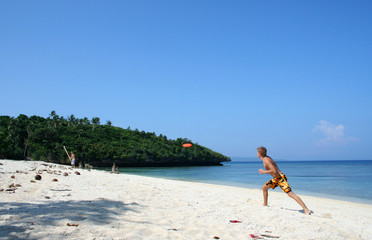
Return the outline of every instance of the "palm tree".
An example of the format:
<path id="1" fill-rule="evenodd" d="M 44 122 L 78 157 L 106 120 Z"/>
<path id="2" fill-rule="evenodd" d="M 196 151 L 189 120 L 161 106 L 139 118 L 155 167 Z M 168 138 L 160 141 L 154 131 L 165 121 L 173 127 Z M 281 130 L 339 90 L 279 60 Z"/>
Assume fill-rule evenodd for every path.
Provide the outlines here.
<path id="1" fill-rule="evenodd" d="M 72 113 L 68 118 L 67 116 L 68 124 L 69 126 L 71 124 L 72 125 L 76 123 L 76 119 L 74 115 Z"/>
<path id="2" fill-rule="evenodd" d="M 93 123 L 92 128 L 92 133 L 94 131 L 94 127 L 100 124 L 100 118 L 98 117 L 93 117 L 92 120 L 92 125 Z"/>
<path id="3" fill-rule="evenodd" d="M 59 123 L 59 117 L 56 113 L 56 111 L 52 111 L 51 114 L 50 114 L 48 119 L 52 118 L 53 128 L 54 129 L 56 129 Z"/>
<path id="4" fill-rule="evenodd" d="M 83 122 L 83 124 L 89 125 L 90 124 L 90 120 L 86 117 L 84 117 Z"/>
<path id="5" fill-rule="evenodd" d="M 34 129 L 35 123 L 33 118 L 29 118 L 28 123 L 26 128 L 27 132 L 27 138 L 25 139 L 24 156 L 25 158 L 27 155 L 27 150 L 29 142 L 30 136 L 31 136 Z"/>

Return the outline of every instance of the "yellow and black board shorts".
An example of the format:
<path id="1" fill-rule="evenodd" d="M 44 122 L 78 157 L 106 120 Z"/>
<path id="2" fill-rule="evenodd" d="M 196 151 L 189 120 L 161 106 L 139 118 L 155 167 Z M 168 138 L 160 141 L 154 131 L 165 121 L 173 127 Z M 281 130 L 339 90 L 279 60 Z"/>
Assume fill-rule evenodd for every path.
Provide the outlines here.
<path id="1" fill-rule="evenodd" d="M 286 178 L 285 174 L 281 174 L 281 175 L 268 181 L 266 184 L 266 186 L 268 186 L 273 189 L 274 189 L 278 186 L 286 193 L 292 192 L 291 191 L 291 189 L 287 181 L 287 176 Z"/>

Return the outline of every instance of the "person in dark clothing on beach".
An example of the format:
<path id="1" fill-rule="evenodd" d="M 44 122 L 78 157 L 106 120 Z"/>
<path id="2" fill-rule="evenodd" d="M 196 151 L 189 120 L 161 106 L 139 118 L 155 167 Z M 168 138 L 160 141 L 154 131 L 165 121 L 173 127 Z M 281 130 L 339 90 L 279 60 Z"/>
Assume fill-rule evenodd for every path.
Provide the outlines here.
<path id="1" fill-rule="evenodd" d="M 310 215 L 313 211 L 309 210 L 300 197 L 293 193 L 293 192 L 287 181 L 287 178 L 284 173 L 281 172 L 275 162 L 271 157 L 267 156 L 267 148 L 260 146 L 262 147 L 257 148 L 257 157 L 261 159 L 266 170 L 259 169 L 259 174 L 269 174 L 274 178 L 268 181 L 265 185 L 262 186 L 263 192 L 264 201 L 263 205 L 266 206 L 268 205 L 268 189 L 272 188 L 273 189 L 279 186 L 287 195 L 295 200 L 303 209 L 305 214 Z"/>

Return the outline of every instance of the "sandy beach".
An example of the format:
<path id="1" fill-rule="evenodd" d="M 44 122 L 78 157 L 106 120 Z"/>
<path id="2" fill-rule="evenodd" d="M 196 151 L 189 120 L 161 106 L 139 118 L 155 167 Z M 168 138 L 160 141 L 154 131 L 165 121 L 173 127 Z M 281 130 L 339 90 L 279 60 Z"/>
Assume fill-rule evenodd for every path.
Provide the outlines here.
<path id="1" fill-rule="evenodd" d="M 372 205 L 356 203 L 299 195 L 313 212 L 310 216 L 304 215 L 300 206 L 283 193 L 269 191 L 269 207 L 262 206 L 262 194 L 261 190 L 162 179 L 123 174 L 114 174 L 96 170 L 74 169 L 68 166 L 36 161 L 24 161 L 0 160 L 0 239 L 163 239 L 252 239 L 252 235 L 266 239 L 372 239 Z M 42 180 L 35 180 L 35 175 L 40 175 Z"/>

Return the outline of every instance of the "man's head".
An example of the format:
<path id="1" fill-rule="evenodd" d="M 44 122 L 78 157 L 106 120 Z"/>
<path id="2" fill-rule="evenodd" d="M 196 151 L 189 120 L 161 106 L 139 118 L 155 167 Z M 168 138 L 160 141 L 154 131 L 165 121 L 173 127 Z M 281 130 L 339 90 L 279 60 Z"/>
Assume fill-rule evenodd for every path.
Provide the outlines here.
<path id="1" fill-rule="evenodd" d="M 262 147 L 258 147 L 257 150 L 257 155 L 259 158 L 262 157 L 266 157 L 267 155 L 267 149 L 265 147 L 261 146 Z"/>

